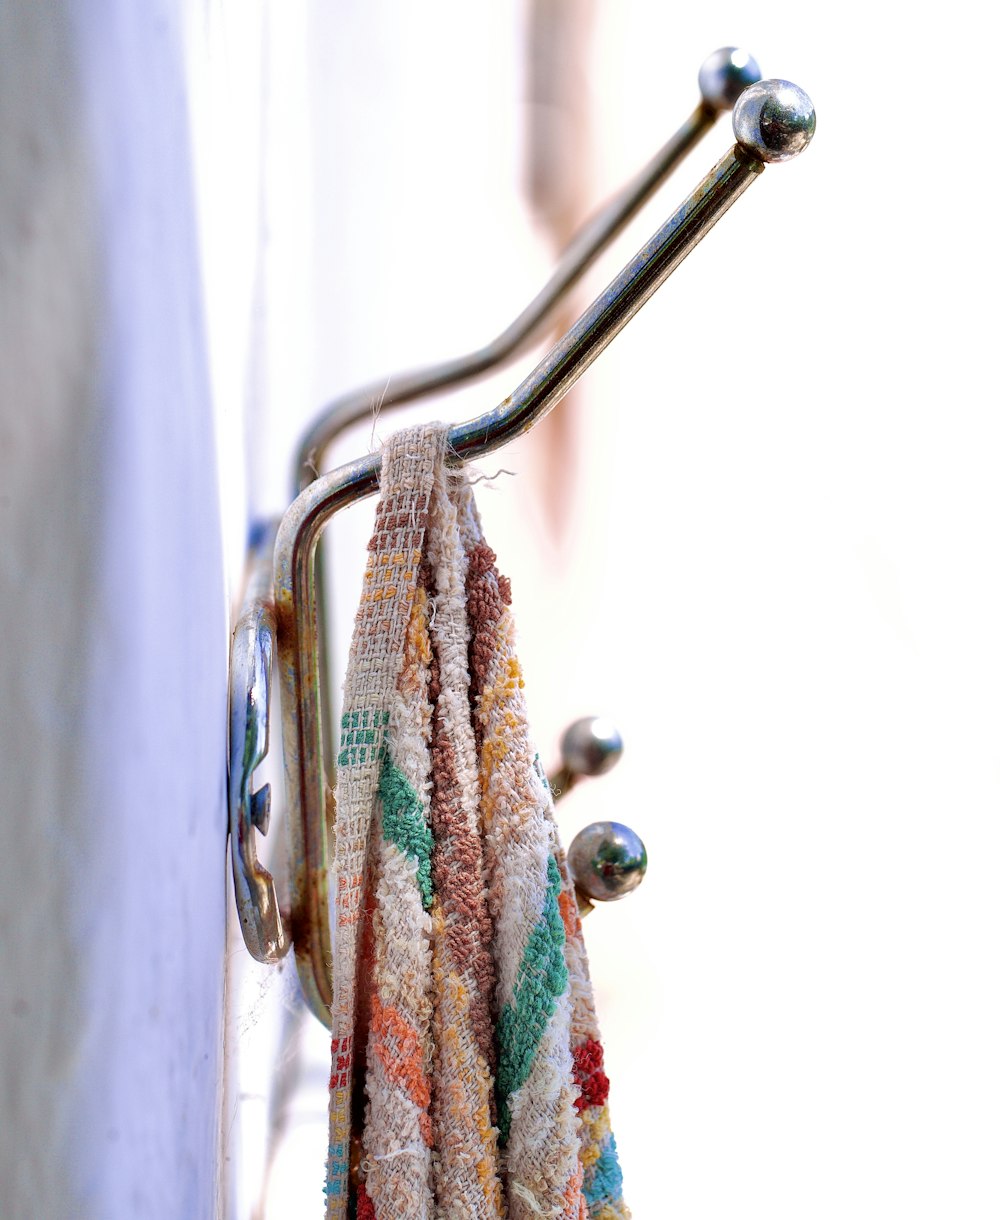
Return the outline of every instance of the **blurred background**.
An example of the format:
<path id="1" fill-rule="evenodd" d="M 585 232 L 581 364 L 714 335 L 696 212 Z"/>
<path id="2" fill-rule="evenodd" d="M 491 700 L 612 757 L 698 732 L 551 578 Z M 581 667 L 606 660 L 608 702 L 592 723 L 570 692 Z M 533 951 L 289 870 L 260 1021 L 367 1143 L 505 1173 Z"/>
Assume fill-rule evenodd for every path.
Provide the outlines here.
<path id="1" fill-rule="evenodd" d="M 325 1146 L 326 1033 L 298 1005 L 293 966 L 258 968 L 245 953 L 225 879 L 225 660 L 250 528 L 290 503 L 295 443 L 326 401 L 356 386 L 481 346 L 533 297 L 575 229 L 652 155 L 696 105 L 698 66 L 715 47 L 738 44 L 814 99 L 818 134 L 802 158 L 769 168 L 541 426 L 482 464 L 477 494 L 488 537 L 511 580 L 537 746 L 553 768 L 564 726 L 586 713 L 613 718 L 626 742 L 622 764 L 559 805 L 564 841 L 593 819 L 624 820 L 643 836 L 651 859 L 643 887 L 585 921 L 612 1086 L 611 1105 L 629 1201 L 637 1217 L 996 1217 L 999 1208 L 1000 634 L 995 168 L 990 158 L 994 16 L 964 0 L 942 10 L 857 3 L 762 9 L 572 0 L 505 0 L 497 4 L 192 0 L 35 6 L 15 0 L 0 10 L 0 191 L 4 561 L 6 857 L 0 894 L 6 1106 L 0 1161 L 11 1216 L 320 1217 Z M 574 294 L 564 324 L 588 304 L 733 142 L 725 117 Z M 501 373 L 414 410 L 377 413 L 341 438 L 332 461 L 349 461 L 416 419 L 465 419 L 496 405 L 534 364 L 545 345 Z M 340 687 L 373 510 L 366 504 L 335 521 L 333 685 Z M 283 827 L 274 825 L 265 846 L 280 873 Z"/>

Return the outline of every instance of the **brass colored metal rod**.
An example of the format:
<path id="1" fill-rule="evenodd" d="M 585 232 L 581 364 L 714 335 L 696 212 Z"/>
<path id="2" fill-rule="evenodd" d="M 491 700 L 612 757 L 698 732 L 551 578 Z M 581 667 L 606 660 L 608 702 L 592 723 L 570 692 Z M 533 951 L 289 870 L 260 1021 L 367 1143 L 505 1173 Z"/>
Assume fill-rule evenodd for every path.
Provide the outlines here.
<path id="1" fill-rule="evenodd" d="M 303 437 L 297 450 L 294 490 L 301 491 L 321 474 L 325 453 L 335 436 L 350 424 L 365 418 L 375 405 L 398 406 L 459 385 L 525 351 L 538 338 L 572 288 L 722 115 L 733 108 L 743 90 L 762 79 L 756 60 L 741 48 L 724 46 L 704 61 L 697 77 L 701 98 L 695 110 L 641 171 L 602 208 L 574 238 L 540 292 L 492 342 L 472 352 L 436 365 L 395 375 L 387 382 L 383 379 L 339 397 L 327 405 Z"/>
<path id="2" fill-rule="evenodd" d="M 292 932 L 303 990 L 314 1013 L 326 1023 L 330 1021 L 332 944 L 328 914 L 326 803 L 331 777 L 324 766 L 315 569 L 314 560 L 319 533 L 335 512 L 377 491 L 381 456 L 364 456 L 313 482 L 298 496 L 282 520 L 275 546 L 275 600 L 288 805 L 294 855 Z M 738 144 L 726 153 L 686 200 L 511 395 L 489 413 L 454 427 L 448 435 L 455 464 L 478 458 L 521 435 L 542 419 L 762 171 L 764 163 L 748 149 Z"/>

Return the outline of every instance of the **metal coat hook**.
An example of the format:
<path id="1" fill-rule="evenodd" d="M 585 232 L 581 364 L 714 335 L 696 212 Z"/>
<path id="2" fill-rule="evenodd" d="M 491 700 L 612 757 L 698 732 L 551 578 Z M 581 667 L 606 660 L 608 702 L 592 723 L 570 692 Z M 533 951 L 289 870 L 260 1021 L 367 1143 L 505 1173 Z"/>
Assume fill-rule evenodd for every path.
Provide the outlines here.
<path id="1" fill-rule="evenodd" d="M 380 411 L 397 408 L 469 383 L 519 356 L 541 337 L 565 299 L 599 257 L 723 114 L 731 110 L 744 89 L 762 78 L 756 59 L 742 48 L 726 47 L 714 51 L 702 64 L 698 76 L 700 99 L 694 111 L 637 175 L 618 192 L 575 236 L 542 289 L 516 318 L 492 342 L 469 353 L 426 368 L 397 373 L 339 397 L 326 406 L 300 442 L 295 468 L 295 494 L 310 484 L 324 469 L 325 457 L 336 436 L 352 424 L 369 417 L 376 405 Z M 320 661 L 329 669 L 328 659 L 322 651 L 329 636 L 322 571 L 327 549 L 325 544 L 316 552 Z M 327 755 L 334 753 L 332 708 L 323 689 L 324 748 Z"/>
<path id="2" fill-rule="evenodd" d="M 334 400 L 320 414 L 299 445 L 294 478 L 296 493 L 309 485 L 320 473 L 325 454 L 341 431 L 367 416 L 377 401 L 385 411 L 467 383 L 521 354 L 544 330 L 571 289 L 723 113 L 731 109 L 745 88 L 761 79 L 755 58 L 741 48 L 725 47 L 708 56 L 698 74 L 700 101 L 692 114 L 640 172 L 578 234 L 537 296 L 493 342 L 467 355 L 427 368 L 390 377 Z M 256 960 L 274 963 L 286 954 L 290 943 L 278 906 L 272 877 L 257 861 L 254 831 L 266 832 L 265 803 L 269 809 L 269 794 L 253 792 L 253 772 L 267 753 L 269 737 L 269 689 L 274 632 L 274 617 L 271 579 L 273 542 L 277 521 L 262 527 L 249 555 L 247 589 L 232 641 L 230 676 L 229 814 L 233 874 L 237 905 L 247 947 Z M 324 638 L 321 587 L 317 593 L 318 639 L 321 649 Z M 330 725 L 332 717 L 323 691 L 322 723 Z M 297 941 L 306 933 L 292 931 Z"/>
<path id="3" fill-rule="evenodd" d="M 326 807 L 331 784 L 323 756 L 323 710 L 315 555 L 320 532 L 335 512 L 377 491 L 380 461 L 378 454 L 363 457 L 314 482 L 300 494 L 283 518 L 275 543 L 275 607 L 283 715 L 285 772 L 293 853 L 293 932 L 302 988 L 311 1010 L 325 1023 L 329 1021 L 331 948 L 328 904 Z M 448 434 L 454 465 L 479 458 L 526 432 L 551 410 L 716 222 L 763 171 L 767 162 L 788 160 L 807 146 L 815 127 L 815 112 L 807 94 L 791 83 L 775 79 L 750 86 L 739 97 L 732 120 L 737 141 L 667 221 L 510 396 L 489 413 L 453 427 Z"/>
<path id="4" fill-rule="evenodd" d="M 540 292 L 493 342 L 470 353 L 427 368 L 395 374 L 337 398 L 326 406 L 300 442 L 296 465 L 296 492 L 301 491 L 321 474 L 324 457 L 336 435 L 346 427 L 369 416 L 375 403 L 383 410 L 404 405 L 469 382 L 523 353 L 545 328 L 569 292 L 721 116 L 732 109 L 745 88 L 760 81 L 762 73 L 754 57 L 741 48 L 727 47 L 718 49 L 704 61 L 697 78 L 701 98 L 695 110 L 638 174 L 625 186 L 576 235 Z"/>

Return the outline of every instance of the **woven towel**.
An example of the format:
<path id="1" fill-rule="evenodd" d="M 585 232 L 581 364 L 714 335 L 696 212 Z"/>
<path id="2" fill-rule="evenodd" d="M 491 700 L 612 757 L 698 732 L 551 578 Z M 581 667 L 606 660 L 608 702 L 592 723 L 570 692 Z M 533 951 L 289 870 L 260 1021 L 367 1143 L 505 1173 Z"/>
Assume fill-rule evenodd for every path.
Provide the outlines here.
<path id="1" fill-rule="evenodd" d="M 607 1109 L 608 1089 L 575 897 L 556 832 L 550 793 L 528 730 L 507 583 L 484 539 L 467 477 L 445 466 L 446 428 L 436 424 L 396 434 L 383 453 L 381 489 L 345 686 L 336 789 L 336 842 L 330 887 L 334 933 L 333 1026 L 327 1220 L 346 1216 L 349 1197 L 359 1220 L 538 1220 L 611 1220 L 628 1217 Z"/>

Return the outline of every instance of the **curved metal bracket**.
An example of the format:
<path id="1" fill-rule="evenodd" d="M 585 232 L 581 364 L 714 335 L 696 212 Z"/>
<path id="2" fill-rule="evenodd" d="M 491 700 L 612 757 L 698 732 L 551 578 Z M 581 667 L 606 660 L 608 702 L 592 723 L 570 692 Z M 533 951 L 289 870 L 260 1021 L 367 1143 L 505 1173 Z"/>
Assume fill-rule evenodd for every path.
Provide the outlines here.
<path id="1" fill-rule="evenodd" d="M 273 878 L 257 859 L 254 830 L 266 835 L 270 818 L 270 783 L 253 792 L 253 773 L 266 756 L 269 745 L 270 681 L 276 622 L 270 595 L 270 568 L 274 531 L 272 527 L 254 550 L 252 558 L 253 569 L 242 612 L 234 632 L 231 651 L 229 818 L 232 865 L 237 908 L 247 948 L 257 961 L 274 964 L 287 954 L 291 943 L 279 910 Z"/>
<path id="2" fill-rule="evenodd" d="M 386 410 L 468 383 L 519 354 L 538 338 L 566 297 L 587 270 L 724 112 L 730 110 L 745 87 L 760 79 L 760 69 L 751 55 L 728 46 L 717 51 L 704 62 L 698 80 L 701 99 L 695 111 L 629 184 L 616 194 L 579 232 L 536 297 L 492 343 L 465 355 L 422 370 L 397 374 L 342 396 L 324 408 L 300 442 L 295 469 L 296 492 L 304 489 L 320 475 L 326 452 L 341 431 L 366 416 L 376 400 Z M 234 635 L 230 676 L 232 715 L 243 717 L 248 736 L 230 735 L 230 776 L 240 775 L 239 786 L 231 781 L 230 807 L 237 895 L 250 905 L 240 911 L 249 950 L 256 958 L 278 926 L 275 915 L 264 916 L 262 903 L 275 912 L 263 871 L 256 862 L 248 820 L 254 821 L 250 776 L 266 750 L 267 697 L 270 660 L 256 650 L 270 647 L 274 626 L 269 589 L 255 578 L 256 595 L 249 593 Z M 297 817 L 291 817 L 293 928 L 302 985 L 311 1007 L 320 1015 L 330 983 L 314 984 L 314 979 L 328 974 L 329 951 L 322 913 L 326 905 L 325 844 L 319 837 L 307 842 L 302 836 Z M 326 637 L 321 570 L 322 551 L 317 549 L 311 559 L 316 591 L 316 639 L 322 655 Z M 323 730 L 328 736 L 332 726 L 331 707 L 326 687 L 319 690 Z M 274 535 L 274 529 L 254 547 L 255 570 Z M 332 741 L 324 739 L 325 753 L 332 756 Z"/>
<path id="3" fill-rule="evenodd" d="M 292 926 L 301 985 L 309 1007 L 322 1022 L 330 1024 L 331 952 L 326 869 L 333 771 L 325 768 L 323 731 L 329 712 L 320 666 L 323 638 L 317 583 L 317 546 L 322 528 L 335 511 L 372 493 L 377 488 L 379 457 L 371 454 L 305 487 L 283 518 L 275 541 L 273 529 L 257 544 L 253 578 L 232 648 L 230 735 L 230 821 L 237 901 L 248 949 L 259 961 L 277 962 L 290 948 L 271 876 L 257 861 L 252 829 L 266 830 L 270 789 L 252 792 L 252 775 L 268 749 L 268 701 L 272 649 L 277 629 L 284 726 L 284 753 L 292 852 Z M 509 398 L 484 415 L 453 427 L 449 436 L 455 463 L 475 459 L 528 430 L 553 406 L 769 162 L 789 159 L 808 144 L 815 122 L 811 102 L 800 90 L 781 80 L 752 85 L 742 93 L 733 118 L 737 143 Z M 532 305 L 497 343 L 468 359 L 407 378 L 392 397 L 393 404 L 469 378 L 507 357 L 537 324 Z M 313 457 L 329 442 L 330 432 L 352 419 L 368 397 L 365 391 L 337 405 L 311 433 L 300 455 L 300 479 L 314 475 Z M 566 262 L 582 264 L 609 240 L 631 207 L 625 195 L 588 231 Z M 704 102 L 657 170 L 658 177 L 702 134 L 721 107 Z M 560 271 L 537 301 L 543 316 L 577 275 Z M 653 186 L 652 177 L 642 175 L 633 202 Z M 266 576 L 273 541 L 274 601 Z"/>
<path id="4" fill-rule="evenodd" d="M 341 396 L 323 408 L 300 442 L 295 468 L 296 494 L 322 475 L 326 453 L 338 433 L 351 424 L 367 417 L 376 403 L 380 410 L 401 406 L 462 385 L 524 353 L 554 319 L 558 308 L 602 253 L 623 230 L 721 116 L 732 109 L 746 87 L 762 80 L 758 62 L 742 48 L 722 47 L 707 58 L 699 71 L 698 84 L 701 97 L 695 110 L 651 160 L 588 221 L 574 237 L 543 287 L 524 309 L 491 343 L 466 354 L 428 367 L 393 374 Z"/>
<path id="5" fill-rule="evenodd" d="M 315 557 L 321 530 L 336 512 L 378 490 L 380 454 L 371 454 L 318 479 L 299 495 L 282 519 L 275 542 L 275 599 L 282 694 L 285 773 L 293 843 L 302 846 L 295 859 L 295 941 L 301 982 L 309 1007 L 326 1024 L 331 1023 L 330 929 L 326 887 L 329 794 L 334 772 L 325 765 L 323 729 L 324 708 Z M 448 437 L 452 464 L 473 460 L 523 434 L 548 413 L 743 192 L 764 172 L 765 153 L 745 136 L 719 162 L 558 343 L 512 393 L 492 411 L 451 428 Z M 768 82 L 763 101 L 769 105 L 767 135 L 786 144 L 795 138 L 803 148 L 810 135 L 815 117 L 804 93 L 785 106 L 786 82 Z M 338 929 L 338 935 L 357 935 L 357 929 Z M 354 1026 L 335 1031 L 335 1036 L 350 1035 Z"/>

